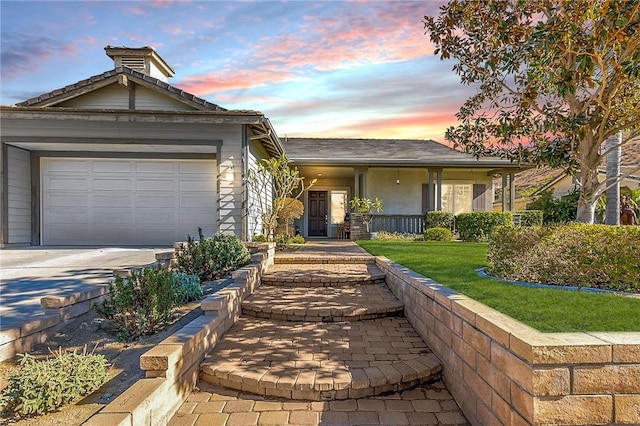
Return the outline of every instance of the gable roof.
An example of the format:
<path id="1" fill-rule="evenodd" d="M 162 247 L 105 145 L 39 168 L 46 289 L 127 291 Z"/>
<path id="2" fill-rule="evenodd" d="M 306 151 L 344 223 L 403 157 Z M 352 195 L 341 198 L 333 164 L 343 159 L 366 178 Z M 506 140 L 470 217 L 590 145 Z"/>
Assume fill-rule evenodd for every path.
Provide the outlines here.
<path id="1" fill-rule="evenodd" d="M 51 107 L 100 88 L 116 83 L 127 85 L 127 79 L 153 90 L 161 92 L 171 98 L 184 103 L 199 111 L 226 111 L 226 109 L 173 86 L 156 78 L 127 67 L 118 67 L 116 68 L 88 78 L 69 85 L 21 102 L 15 105 L 26 107 Z"/>
<path id="2" fill-rule="evenodd" d="M 505 159 L 494 157 L 487 157 L 477 158 L 470 154 L 460 152 L 432 140 L 388 139 L 306 138 L 285 138 L 282 142 L 288 157 L 297 164 L 320 165 L 358 165 L 440 167 L 472 167 L 505 168 L 520 168 L 527 167 Z"/>

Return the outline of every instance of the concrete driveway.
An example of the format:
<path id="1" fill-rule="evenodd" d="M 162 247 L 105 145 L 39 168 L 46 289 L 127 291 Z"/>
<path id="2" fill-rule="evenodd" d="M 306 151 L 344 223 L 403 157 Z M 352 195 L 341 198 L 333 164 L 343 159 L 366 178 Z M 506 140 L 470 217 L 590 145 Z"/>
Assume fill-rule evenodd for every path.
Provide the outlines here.
<path id="1" fill-rule="evenodd" d="M 149 248 L 121 248 L 111 247 L 105 248 L 26 247 L 0 249 L 0 329 L 7 329 L 20 324 L 42 311 L 40 307 L 40 298 L 49 295 L 59 295 L 87 290 L 93 286 L 106 284 L 113 278 L 112 271 L 115 269 L 148 264 L 155 260 L 155 253 L 171 250 L 171 247 Z"/>

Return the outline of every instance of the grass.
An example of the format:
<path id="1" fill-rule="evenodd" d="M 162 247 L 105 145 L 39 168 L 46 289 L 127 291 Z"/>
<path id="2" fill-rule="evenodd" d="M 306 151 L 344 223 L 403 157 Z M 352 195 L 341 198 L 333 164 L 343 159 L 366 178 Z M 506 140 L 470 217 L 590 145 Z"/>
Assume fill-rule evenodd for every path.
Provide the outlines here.
<path id="1" fill-rule="evenodd" d="M 372 254 L 385 256 L 398 263 L 516 319 L 542 332 L 640 331 L 640 298 L 632 298 L 609 294 L 597 294 L 564 290 L 529 288 L 480 277 L 476 274 L 475 269 L 487 266 L 486 255 L 487 247 L 486 243 L 467 243 L 359 241 L 360 245 Z"/>

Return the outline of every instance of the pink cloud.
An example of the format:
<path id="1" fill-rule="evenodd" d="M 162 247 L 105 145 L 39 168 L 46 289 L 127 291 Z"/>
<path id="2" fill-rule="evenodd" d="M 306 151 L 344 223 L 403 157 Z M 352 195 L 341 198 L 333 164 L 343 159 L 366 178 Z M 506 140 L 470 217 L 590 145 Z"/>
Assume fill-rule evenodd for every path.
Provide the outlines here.
<path id="1" fill-rule="evenodd" d="M 270 71 L 258 69 L 251 69 L 235 70 L 218 71 L 207 74 L 187 77 L 183 78 L 176 86 L 188 92 L 201 96 L 208 94 L 230 90 L 237 90 L 263 86 L 267 84 L 273 84 L 292 81 L 293 77 L 290 73 L 283 71 Z"/>
<path id="2" fill-rule="evenodd" d="M 135 6 L 128 9 L 128 12 L 135 15 L 145 15 L 145 13 L 146 13 L 144 9 L 138 6 Z"/>
<path id="3" fill-rule="evenodd" d="M 182 27 L 175 25 L 170 24 L 166 24 L 161 26 L 162 30 L 167 33 L 173 35 L 178 35 L 183 33 Z"/>
<path id="4" fill-rule="evenodd" d="M 154 0 L 153 2 L 152 0 L 152 5 L 155 7 L 165 8 L 170 6 L 173 4 L 173 0 Z"/>

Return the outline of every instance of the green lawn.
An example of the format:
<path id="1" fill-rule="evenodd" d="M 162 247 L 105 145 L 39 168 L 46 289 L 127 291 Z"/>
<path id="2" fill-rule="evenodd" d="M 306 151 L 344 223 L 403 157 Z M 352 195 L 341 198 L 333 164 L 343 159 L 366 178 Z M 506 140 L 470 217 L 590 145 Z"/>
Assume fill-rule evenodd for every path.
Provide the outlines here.
<path id="1" fill-rule="evenodd" d="M 640 331 L 640 299 L 614 295 L 550 289 L 527 288 L 495 280 L 479 277 L 474 270 L 487 266 L 486 255 L 486 243 L 463 243 L 363 241 L 357 241 L 363 248 L 375 255 L 381 255 L 489 306 L 543 332 L 610 331 Z"/>

